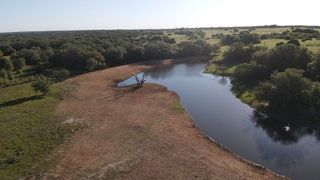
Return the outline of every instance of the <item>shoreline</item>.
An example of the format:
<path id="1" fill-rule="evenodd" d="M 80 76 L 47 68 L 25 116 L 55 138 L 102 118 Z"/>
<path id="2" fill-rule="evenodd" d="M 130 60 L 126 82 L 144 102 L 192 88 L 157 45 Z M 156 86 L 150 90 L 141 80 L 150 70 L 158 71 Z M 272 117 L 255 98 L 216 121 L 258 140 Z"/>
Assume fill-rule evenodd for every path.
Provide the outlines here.
<path id="1" fill-rule="evenodd" d="M 96 102 L 104 102 L 96 95 L 109 96 L 120 89 L 116 88 L 117 82 L 125 79 L 139 72 L 162 66 L 185 61 L 196 58 L 184 58 L 177 61 L 169 60 L 142 62 L 113 68 L 82 75 L 71 79 L 66 83 L 76 83 L 79 89 L 70 97 L 63 101 L 58 109 L 59 113 L 69 113 L 76 119 L 86 119 L 89 128 L 77 133 L 55 151 L 55 159 L 60 159 L 57 165 L 50 168 L 48 177 L 55 177 L 74 178 L 86 172 L 92 172 L 87 176 L 94 177 L 110 177 L 109 166 L 104 164 L 110 160 L 121 164 L 125 160 L 125 166 L 129 165 L 124 173 L 116 167 L 116 173 L 113 177 L 122 179 L 128 177 L 145 178 L 158 177 L 188 177 L 195 173 L 200 177 L 215 177 L 236 179 L 240 177 L 251 179 L 288 178 L 277 174 L 266 168 L 242 158 L 225 147 L 218 142 L 204 134 L 194 122 L 191 115 L 185 108 L 183 113 L 172 112 L 171 106 L 176 100 L 182 105 L 177 94 L 160 85 L 146 83 L 143 88 L 110 101 L 115 104 L 101 104 Z M 90 144 L 110 155 L 101 154 L 86 151 L 90 142 L 89 138 L 95 139 L 103 134 L 111 134 L 115 129 L 119 137 L 111 137 L 113 141 L 98 138 L 98 139 Z M 107 112 L 101 112 L 88 104 L 104 106 L 110 109 L 114 109 L 114 114 Z M 133 128 L 132 133 L 143 133 L 136 138 L 128 137 L 127 129 L 122 129 L 122 126 Z M 122 151 L 129 148 L 133 152 L 125 157 L 117 157 Z M 129 141 L 130 146 L 113 142 L 122 140 Z M 131 141 L 135 142 L 138 138 L 139 143 L 145 144 L 141 147 L 130 143 Z M 92 162 L 87 156 L 102 159 L 97 162 Z M 168 167 L 176 167 L 174 172 L 163 171 Z M 114 149 L 108 147 L 113 144 L 123 147 Z M 140 95 L 144 96 L 145 102 L 138 101 Z M 151 162 L 158 164 L 157 169 L 152 168 Z M 132 113 L 129 117 L 121 111 L 128 111 Z M 105 82 L 104 78 L 108 78 L 106 87 L 100 83 Z M 187 165 L 190 164 L 199 164 L 200 168 Z M 149 107 L 157 106 L 156 111 Z M 184 153 L 183 157 L 174 154 Z M 159 119 L 151 122 L 147 119 L 155 119 Z M 118 103 L 122 109 L 116 108 Z M 162 151 L 159 147 L 167 147 Z M 127 107 L 127 103 L 134 105 Z M 116 126 L 112 130 L 109 126 Z M 163 154 L 159 160 L 159 153 Z M 101 120 L 108 117 L 112 119 Z M 149 138 L 154 139 L 148 143 Z M 126 163 L 128 158 L 131 163 Z M 183 162 L 188 164 L 179 164 Z M 114 125 L 119 123 L 120 126 Z"/>
<path id="2" fill-rule="evenodd" d="M 262 169 L 269 172 L 274 174 L 282 178 L 288 178 L 287 176 L 276 173 L 260 164 L 253 162 L 242 157 L 236 153 L 232 151 L 228 148 L 226 147 L 222 144 L 217 141 L 213 138 L 210 137 L 202 131 L 200 127 L 196 124 L 191 114 L 185 107 L 182 103 L 178 94 L 176 92 L 166 89 L 169 91 L 174 93 L 178 96 L 179 100 L 179 102 L 183 108 L 184 110 L 188 115 L 195 128 L 197 128 L 200 133 L 212 143 L 218 146 L 218 147 L 234 156 L 240 160 L 251 165 L 256 168 Z M 173 60 L 170 60 L 171 62 L 167 64 L 160 65 L 159 67 L 176 64 L 182 63 L 188 61 L 181 58 L 182 59 L 181 61 L 173 62 Z M 216 75 L 205 71 L 207 66 L 208 66 L 210 62 L 207 60 L 204 61 L 209 62 L 208 63 L 204 68 L 201 73 L 213 75 Z M 249 107 L 254 109 L 254 107 L 249 104 L 245 103 L 242 99 L 237 97 L 238 99 Z M 168 88 L 164 86 L 159 84 L 156 84 L 166 88 Z M 230 76 L 221 76 L 224 77 L 230 78 Z M 153 67 L 149 70 L 152 70 L 152 68 L 156 68 L 158 67 Z M 237 95 L 232 91 L 235 96 Z M 141 71 L 137 73 L 140 73 L 144 71 Z M 124 78 L 122 81 L 125 80 Z M 203 60 L 199 60 L 202 61 L 203 61 Z"/>

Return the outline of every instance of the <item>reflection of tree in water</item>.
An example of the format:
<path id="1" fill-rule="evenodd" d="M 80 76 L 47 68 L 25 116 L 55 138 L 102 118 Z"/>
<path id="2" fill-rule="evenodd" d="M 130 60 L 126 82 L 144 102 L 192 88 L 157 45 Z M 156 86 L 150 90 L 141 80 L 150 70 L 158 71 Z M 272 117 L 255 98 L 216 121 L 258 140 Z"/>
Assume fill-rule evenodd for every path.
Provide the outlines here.
<path id="1" fill-rule="evenodd" d="M 257 127 L 261 127 L 265 130 L 269 137 L 273 140 L 277 142 L 281 142 L 283 144 L 290 144 L 298 142 L 300 138 L 306 135 L 312 135 L 316 136 L 319 141 L 320 139 L 320 122 L 315 120 L 309 120 L 307 119 L 303 120 L 299 120 L 291 118 L 289 119 L 283 118 L 279 119 L 275 118 L 270 118 L 260 113 L 256 112 L 255 111 L 252 117 L 252 121 L 254 122 Z M 286 132 L 285 128 L 287 125 L 290 129 Z"/>
<path id="2" fill-rule="evenodd" d="M 167 66 L 162 66 L 154 68 L 151 69 L 146 71 L 145 74 L 146 76 L 150 76 L 152 78 L 157 80 L 166 78 L 172 76 L 173 71 L 171 70 L 175 67 L 172 65 L 165 65 Z"/>
<path id="3" fill-rule="evenodd" d="M 161 66 L 154 68 L 151 69 L 145 72 L 146 76 L 148 76 L 155 80 L 159 80 L 171 77 L 175 77 L 180 76 L 185 78 L 195 76 L 199 76 L 199 72 L 204 68 L 205 64 L 203 62 L 203 64 L 196 62 L 191 62 L 187 63 L 183 63 L 174 65 L 169 65 Z M 197 67 L 199 70 L 200 71 L 196 71 Z"/>
<path id="4" fill-rule="evenodd" d="M 198 73 L 204 69 L 205 65 L 205 63 L 193 62 L 187 62 L 189 63 L 185 63 L 183 64 L 185 69 L 185 74 L 190 74 L 190 72 L 192 72 L 196 74 L 197 76 L 198 74 Z M 195 71 L 195 69 L 198 69 L 196 68 L 200 68 L 199 71 Z"/>
<path id="5" fill-rule="evenodd" d="M 226 85 L 228 82 L 228 78 L 226 77 L 221 77 L 220 81 L 219 79 L 219 84 L 224 85 Z"/>
<path id="6" fill-rule="evenodd" d="M 319 123 L 315 121 L 302 120 L 304 121 L 291 118 L 289 119 L 283 118 L 279 119 L 275 118 L 270 118 L 262 114 L 255 111 L 252 117 L 252 121 L 255 123 L 256 127 L 261 127 L 271 139 L 271 140 L 276 142 L 271 144 L 271 143 L 263 138 L 259 139 L 259 138 L 256 139 L 257 147 L 261 154 L 261 158 L 267 161 L 273 161 L 277 167 L 283 168 L 287 168 L 293 165 L 298 164 L 302 161 L 305 155 L 308 151 L 310 145 L 308 142 L 304 141 L 298 144 L 297 144 L 302 137 L 308 135 L 314 135 L 320 141 L 319 130 Z M 290 127 L 290 129 L 285 129 L 286 126 Z"/>

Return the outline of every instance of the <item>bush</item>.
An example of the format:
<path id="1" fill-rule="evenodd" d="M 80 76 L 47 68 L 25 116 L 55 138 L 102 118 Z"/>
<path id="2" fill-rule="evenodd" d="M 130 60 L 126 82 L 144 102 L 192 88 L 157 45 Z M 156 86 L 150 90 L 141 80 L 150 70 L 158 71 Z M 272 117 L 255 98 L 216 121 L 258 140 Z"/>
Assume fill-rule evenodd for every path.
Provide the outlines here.
<path id="1" fill-rule="evenodd" d="M 260 38 L 259 36 L 255 34 L 251 34 L 251 33 L 247 31 L 243 31 L 238 34 L 240 35 L 233 34 L 235 35 L 226 35 L 222 36 L 221 41 L 222 44 L 226 45 L 230 45 L 234 43 L 239 42 L 244 43 L 246 45 L 252 44 L 256 44 L 260 43 Z"/>
<path id="2" fill-rule="evenodd" d="M 56 70 L 52 71 L 51 75 L 53 75 L 51 76 L 59 81 L 62 81 L 69 78 L 71 74 L 69 70 L 65 69 L 59 69 L 61 70 Z"/>
<path id="3" fill-rule="evenodd" d="M 227 34 L 229 35 L 225 35 L 221 37 L 221 43 L 224 45 L 230 45 L 236 42 L 239 42 L 240 40 L 241 39 L 237 36 L 235 35 L 231 35 Z"/>
<path id="4" fill-rule="evenodd" d="M 288 41 L 288 44 L 293 44 L 297 46 L 300 46 L 300 44 L 299 40 L 295 39 L 292 39 Z"/>
<path id="5" fill-rule="evenodd" d="M 264 48 L 266 47 L 255 46 L 251 46 L 247 47 L 242 43 L 236 43 L 232 45 L 231 46 L 225 53 L 224 51 L 223 58 L 224 56 L 223 61 L 224 61 L 228 63 L 242 63 L 249 62 L 251 59 L 252 54 L 260 50 L 266 49 Z"/>
<path id="6" fill-rule="evenodd" d="M 204 55 L 208 55 L 212 52 L 213 48 L 212 46 L 207 43 L 208 42 L 201 40 L 199 40 L 194 42 L 190 41 L 185 41 L 178 44 L 178 56 L 182 57 L 191 56 Z"/>
<path id="7" fill-rule="evenodd" d="M 306 69 L 307 65 L 311 62 L 312 58 L 312 57 L 308 49 L 301 47 L 299 47 L 293 44 L 281 44 L 283 45 L 279 45 L 272 49 L 267 51 L 261 52 L 258 53 L 253 55 L 253 60 L 262 65 L 266 67 L 271 74 L 274 71 L 283 71 L 287 68 L 289 68 Z"/>
<path id="8" fill-rule="evenodd" d="M 241 42 L 247 45 L 250 44 L 256 44 L 260 43 L 260 39 L 258 35 L 249 33 L 248 31 L 243 31 L 241 32 L 240 32 L 239 36 L 240 42 Z"/>
<path id="9" fill-rule="evenodd" d="M 33 89 L 36 93 L 40 92 L 41 93 L 44 95 L 48 93 L 49 91 L 49 89 L 51 82 L 47 79 L 43 77 L 41 77 L 31 84 L 31 85 Z"/>
<path id="10" fill-rule="evenodd" d="M 252 63 L 244 63 L 237 66 L 232 75 L 232 80 L 233 78 L 234 83 L 239 84 L 237 83 L 246 84 L 254 84 L 267 78 L 268 78 L 269 74 L 266 71 L 263 66 Z"/>
<path id="11" fill-rule="evenodd" d="M 87 64 L 85 66 L 86 70 L 90 71 L 94 70 L 97 64 L 97 62 L 94 58 L 91 58 L 87 59 L 85 63 Z"/>

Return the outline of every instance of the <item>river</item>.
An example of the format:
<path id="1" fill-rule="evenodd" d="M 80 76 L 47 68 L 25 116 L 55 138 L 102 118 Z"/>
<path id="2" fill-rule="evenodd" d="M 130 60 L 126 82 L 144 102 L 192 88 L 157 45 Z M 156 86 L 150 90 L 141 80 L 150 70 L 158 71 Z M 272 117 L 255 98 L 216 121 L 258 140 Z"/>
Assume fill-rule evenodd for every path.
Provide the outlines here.
<path id="1" fill-rule="evenodd" d="M 296 179 L 320 179 L 320 137 L 319 133 L 309 132 L 303 127 L 292 127 L 288 130 L 280 120 L 275 121 L 269 118 L 262 117 L 255 113 L 254 109 L 243 103 L 232 93 L 231 89 L 232 85 L 229 78 L 202 73 L 207 63 L 181 63 L 154 69 L 145 73 L 145 77 L 146 83 L 156 83 L 165 86 L 179 95 L 181 102 L 186 109 L 192 116 L 193 120 L 204 133 L 238 155 L 248 160 L 261 165 L 273 171 L 290 177 Z M 119 87 L 135 83 L 134 77 L 119 83 Z M 141 72 L 138 76 L 142 76 Z"/>

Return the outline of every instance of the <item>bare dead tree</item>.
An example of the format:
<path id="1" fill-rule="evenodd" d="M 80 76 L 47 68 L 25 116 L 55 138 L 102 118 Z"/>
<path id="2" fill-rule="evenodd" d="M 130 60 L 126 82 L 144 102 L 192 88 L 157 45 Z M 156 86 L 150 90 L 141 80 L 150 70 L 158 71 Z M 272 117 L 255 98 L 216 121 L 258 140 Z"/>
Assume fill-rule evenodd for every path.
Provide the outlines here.
<path id="1" fill-rule="evenodd" d="M 139 79 L 138 75 L 135 75 L 134 78 L 136 79 L 137 87 L 137 88 L 141 88 L 143 85 L 145 81 L 145 75 L 143 72 L 141 80 Z"/>

